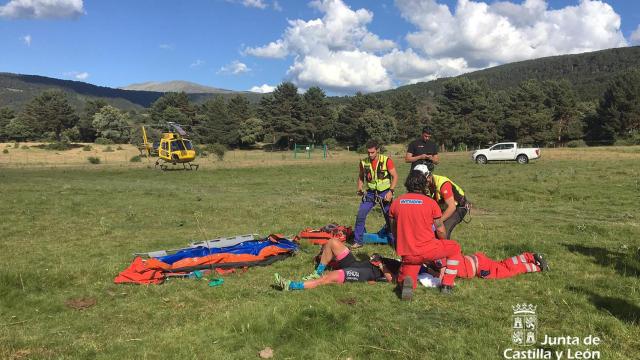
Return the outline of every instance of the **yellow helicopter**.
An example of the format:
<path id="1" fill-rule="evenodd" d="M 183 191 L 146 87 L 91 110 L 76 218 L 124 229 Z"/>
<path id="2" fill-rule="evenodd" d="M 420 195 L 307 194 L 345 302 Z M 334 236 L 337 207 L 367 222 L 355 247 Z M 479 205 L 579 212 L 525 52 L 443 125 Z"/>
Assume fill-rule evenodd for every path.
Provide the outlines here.
<path id="1" fill-rule="evenodd" d="M 184 137 L 187 135 L 180 125 L 172 122 L 168 122 L 169 132 L 164 132 L 159 142 L 151 143 L 148 140 L 146 130 L 144 124 L 142 127 L 143 143 L 141 147 L 141 151 L 145 151 L 148 158 L 153 154 L 157 153 L 158 159 L 155 164 L 156 169 L 159 166 L 161 170 L 168 170 L 168 164 L 178 165 L 176 164 L 182 164 L 185 170 L 197 170 L 200 165 L 191 163 L 196 159 L 196 152 L 191 141 Z"/>

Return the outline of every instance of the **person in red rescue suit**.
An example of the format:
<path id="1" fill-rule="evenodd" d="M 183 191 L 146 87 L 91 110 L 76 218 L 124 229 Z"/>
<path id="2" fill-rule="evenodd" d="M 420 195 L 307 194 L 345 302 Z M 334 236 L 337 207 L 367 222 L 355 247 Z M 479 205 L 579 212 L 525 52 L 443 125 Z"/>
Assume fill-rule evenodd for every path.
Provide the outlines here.
<path id="1" fill-rule="evenodd" d="M 417 277 L 422 264 L 438 259 L 445 258 L 446 268 L 444 272 L 440 289 L 442 293 L 451 293 L 459 267 L 463 260 L 459 244 L 453 240 L 445 240 L 445 228 L 441 219 L 442 213 L 436 201 L 427 196 L 427 180 L 421 171 L 414 170 L 410 172 L 405 182 L 407 193 L 400 196 L 392 204 L 390 210 L 391 226 L 396 242 L 396 253 L 403 258 L 398 279 L 399 289 L 402 300 L 410 300 L 417 285 Z M 433 230 L 434 224 L 436 229 L 435 235 Z"/>
<path id="2" fill-rule="evenodd" d="M 549 270 L 549 266 L 542 254 L 527 252 L 499 261 L 493 260 L 480 251 L 472 255 L 465 255 L 462 265 L 457 268 L 457 277 L 462 278 L 470 278 L 477 277 L 487 279 L 500 279 L 509 278 L 520 274 L 547 271 Z M 438 259 L 430 263 L 425 264 L 431 275 L 443 277 L 446 270 L 446 263 L 447 259 Z"/>
<path id="3" fill-rule="evenodd" d="M 394 163 L 391 158 L 379 153 L 379 144 L 373 140 L 369 140 L 366 145 L 368 156 L 359 163 L 359 174 L 357 182 L 357 194 L 362 197 L 356 218 L 354 229 L 354 244 L 351 248 L 358 248 L 363 246 L 363 236 L 365 232 L 365 227 L 366 219 L 369 213 L 376 205 L 377 201 L 382 201 L 383 212 L 386 220 L 397 182 L 398 178 L 396 169 Z"/>

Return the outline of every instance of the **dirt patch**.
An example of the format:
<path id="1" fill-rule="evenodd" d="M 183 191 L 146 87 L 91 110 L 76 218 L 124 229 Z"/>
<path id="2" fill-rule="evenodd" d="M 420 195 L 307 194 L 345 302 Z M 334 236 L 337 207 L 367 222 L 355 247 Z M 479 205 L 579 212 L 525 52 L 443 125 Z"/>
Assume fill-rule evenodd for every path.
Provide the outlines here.
<path id="1" fill-rule="evenodd" d="M 45 348 L 39 348 L 35 349 L 21 349 L 14 351 L 9 357 L 10 360 L 17 360 L 28 359 L 36 357 L 53 358 L 54 354 L 52 351 Z"/>
<path id="2" fill-rule="evenodd" d="M 345 305 L 353 306 L 357 304 L 357 303 L 356 299 L 352 298 L 344 298 L 346 299 L 341 299 L 337 300 L 337 302 Z"/>
<path id="3" fill-rule="evenodd" d="M 475 215 L 482 215 L 486 214 L 491 213 L 491 210 L 484 208 L 477 207 L 473 207 L 471 210 L 471 212 Z"/>
<path id="4" fill-rule="evenodd" d="M 259 352 L 259 357 L 264 359 L 268 359 L 273 358 L 274 352 L 272 348 L 268 347 L 265 348 Z"/>
<path id="5" fill-rule="evenodd" d="M 96 299 L 92 298 L 79 298 L 75 299 L 69 299 L 64 302 L 66 306 L 75 310 L 84 310 L 93 306 L 97 303 Z"/>

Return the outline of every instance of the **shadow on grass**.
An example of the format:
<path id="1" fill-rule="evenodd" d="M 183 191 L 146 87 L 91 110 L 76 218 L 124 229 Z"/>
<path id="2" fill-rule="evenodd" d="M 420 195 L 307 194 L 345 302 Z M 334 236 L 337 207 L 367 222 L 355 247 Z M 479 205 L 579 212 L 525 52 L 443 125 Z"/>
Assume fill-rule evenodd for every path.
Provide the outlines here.
<path id="1" fill-rule="evenodd" d="M 626 300 L 614 297 L 603 296 L 586 289 L 571 286 L 567 288 L 571 291 L 588 296 L 591 303 L 598 309 L 609 313 L 618 319 L 626 323 L 638 325 L 640 318 L 640 307 Z"/>
<path id="2" fill-rule="evenodd" d="M 579 253 L 583 255 L 591 257 L 596 264 L 607 267 L 613 265 L 616 271 L 623 276 L 640 276 L 640 249 L 632 249 L 627 252 L 613 251 L 600 247 L 569 244 L 563 244 L 571 253 Z"/>
<path id="3" fill-rule="evenodd" d="M 326 334 L 330 337 L 337 332 L 343 331 L 350 320 L 351 316 L 344 313 L 338 316 L 326 309 L 312 308 L 303 309 L 295 314 L 290 314 L 290 320 L 280 330 L 278 334 L 278 339 L 289 341 L 308 341 L 311 334 L 316 333 Z"/>

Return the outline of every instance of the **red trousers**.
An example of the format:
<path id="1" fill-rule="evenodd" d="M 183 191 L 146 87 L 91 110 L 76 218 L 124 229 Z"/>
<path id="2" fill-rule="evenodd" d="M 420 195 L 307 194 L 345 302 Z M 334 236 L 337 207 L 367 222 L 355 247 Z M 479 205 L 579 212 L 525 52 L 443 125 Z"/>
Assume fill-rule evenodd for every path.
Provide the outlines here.
<path id="1" fill-rule="evenodd" d="M 459 268 L 458 277 L 471 278 L 477 276 L 482 278 L 491 279 L 499 279 L 512 277 L 516 275 L 531 272 L 540 272 L 540 267 L 536 264 L 532 253 L 526 252 L 516 256 L 499 261 L 493 260 L 483 253 L 479 252 L 472 255 L 464 256 L 464 267 Z"/>
<path id="2" fill-rule="evenodd" d="M 412 277 L 414 290 L 417 286 L 417 277 L 422 264 L 430 262 L 437 259 L 446 258 L 445 267 L 446 265 L 445 273 L 441 283 L 444 285 L 453 286 L 455 278 L 458 272 L 458 268 L 462 266 L 463 262 L 460 245 L 455 240 L 433 240 L 427 248 L 422 254 L 408 255 L 403 255 L 398 280 L 400 285 L 406 276 Z"/>

